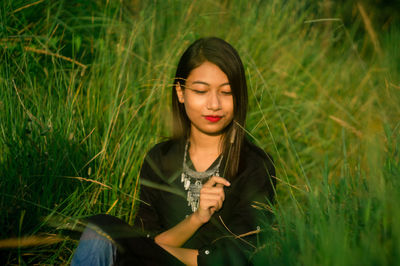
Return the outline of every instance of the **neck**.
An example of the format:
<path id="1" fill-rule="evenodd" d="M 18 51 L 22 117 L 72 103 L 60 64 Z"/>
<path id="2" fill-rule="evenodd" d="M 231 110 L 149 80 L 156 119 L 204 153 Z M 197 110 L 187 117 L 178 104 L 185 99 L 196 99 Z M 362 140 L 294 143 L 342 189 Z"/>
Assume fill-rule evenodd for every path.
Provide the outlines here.
<path id="1" fill-rule="evenodd" d="M 189 138 L 190 142 L 190 150 L 193 152 L 197 152 L 201 153 L 214 154 L 219 155 L 222 151 L 222 144 L 221 146 L 222 135 L 208 135 L 198 131 L 199 130 L 193 130 L 193 127 Z"/>

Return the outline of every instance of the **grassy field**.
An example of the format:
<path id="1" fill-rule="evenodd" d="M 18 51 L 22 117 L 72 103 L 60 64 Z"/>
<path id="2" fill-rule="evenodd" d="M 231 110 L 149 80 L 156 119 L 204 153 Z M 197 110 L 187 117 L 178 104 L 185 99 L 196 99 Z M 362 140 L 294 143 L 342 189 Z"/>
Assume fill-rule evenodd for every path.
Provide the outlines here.
<path id="1" fill-rule="evenodd" d="M 137 179 L 143 157 L 151 146 L 170 135 L 170 91 L 177 60 L 189 43 L 202 36 L 217 36 L 225 39 L 236 47 L 243 59 L 248 80 L 250 100 L 247 129 L 253 141 L 270 153 L 275 159 L 278 183 L 276 204 L 271 206 L 275 219 L 253 257 L 257 265 L 400 265 L 400 165 L 399 161 L 400 135 L 400 29 L 397 23 L 376 24 L 373 19 L 376 11 L 365 4 L 347 4 L 341 10 L 329 1 L 309 1 L 305 5 L 293 0 L 279 1 L 176 1 L 112 1 L 56 1 L 44 0 L 20 1 L 4 0 L 0 5 L 0 264 L 64 264 L 69 262 L 77 241 L 65 232 L 78 218 L 97 213 L 110 213 L 133 223 L 138 186 Z M 343 17 L 344 11 L 353 15 Z"/>

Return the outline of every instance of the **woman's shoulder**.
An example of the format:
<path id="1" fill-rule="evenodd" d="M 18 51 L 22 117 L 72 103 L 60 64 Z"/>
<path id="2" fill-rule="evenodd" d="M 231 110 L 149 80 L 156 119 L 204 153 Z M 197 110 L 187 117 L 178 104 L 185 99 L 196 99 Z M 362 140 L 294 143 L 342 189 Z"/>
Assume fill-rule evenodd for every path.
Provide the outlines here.
<path id="1" fill-rule="evenodd" d="M 242 156 L 243 155 L 246 161 L 254 163 L 252 164 L 257 164 L 262 162 L 269 165 L 273 166 L 274 162 L 272 156 L 264 150 L 259 147 L 246 138 L 244 141 L 243 152 Z"/>
<path id="2" fill-rule="evenodd" d="M 172 177 L 175 177 L 177 172 L 179 172 L 182 166 L 184 150 L 184 146 L 185 144 L 184 140 L 174 139 L 169 139 L 169 140 L 158 143 L 151 148 L 148 152 L 143 162 L 142 167 L 142 171 L 144 168 L 144 172 L 149 172 L 154 173 L 162 179 L 165 180 L 173 180 Z"/>
<path id="3" fill-rule="evenodd" d="M 273 159 L 271 155 L 247 139 L 245 139 L 243 150 L 241 157 L 242 158 L 239 167 L 239 171 L 242 175 L 246 176 L 250 173 L 252 173 L 252 178 L 254 182 L 258 182 L 266 178 L 266 180 L 271 179 L 275 185 L 275 179 L 273 178 L 275 175 L 275 168 Z M 249 177 L 244 178 L 249 182 Z"/>
<path id="4" fill-rule="evenodd" d="M 262 149 L 258 146 L 246 139 L 244 143 L 243 151 L 242 155 L 240 176 L 242 186 L 244 189 L 245 193 L 252 194 L 252 190 L 256 191 L 262 189 L 266 194 L 272 202 L 274 198 L 274 188 L 276 185 L 275 172 L 275 168 L 273 159 L 271 155 Z"/>
<path id="5" fill-rule="evenodd" d="M 178 156 L 179 152 L 180 153 L 184 146 L 184 141 L 179 139 L 169 139 L 164 141 L 163 141 L 156 144 L 148 151 L 147 156 L 153 159 L 158 159 L 166 157 L 174 156 Z"/>

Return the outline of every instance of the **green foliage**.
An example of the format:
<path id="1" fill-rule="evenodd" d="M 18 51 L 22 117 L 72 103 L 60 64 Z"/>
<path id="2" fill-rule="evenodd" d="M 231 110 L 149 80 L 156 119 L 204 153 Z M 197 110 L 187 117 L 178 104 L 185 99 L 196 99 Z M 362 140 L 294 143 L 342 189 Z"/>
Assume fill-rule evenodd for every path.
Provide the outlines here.
<path id="1" fill-rule="evenodd" d="M 73 223 L 75 219 L 91 214 L 107 212 L 133 222 L 137 195 L 137 178 L 144 155 L 151 146 L 170 135 L 170 91 L 177 60 L 189 43 L 201 36 L 220 36 L 237 48 L 244 62 L 248 79 L 250 100 L 247 128 L 249 135 L 275 158 L 278 183 L 276 204 L 271 206 L 275 219 L 264 234 L 265 238 L 254 255 L 255 264 L 295 265 L 392 265 L 400 261 L 400 211 L 396 204 L 400 199 L 399 129 L 400 73 L 398 44 L 400 31 L 395 23 L 386 24 L 384 30 L 374 26 L 374 17 L 381 21 L 382 15 L 364 7 L 372 23 L 369 27 L 356 4 L 352 7 L 352 18 L 342 16 L 349 11 L 324 1 L 309 1 L 305 5 L 295 1 L 177 1 L 99 1 L 15 1 L 7 0 L 0 3 L 0 207 L 2 211 L 0 239 L 45 234 L 63 234 L 59 226 Z M 67 263 L 77 242 L 69 238 L 57 244 L 0 250 L 1 262 L 24 264 L 52 264 Z"/>

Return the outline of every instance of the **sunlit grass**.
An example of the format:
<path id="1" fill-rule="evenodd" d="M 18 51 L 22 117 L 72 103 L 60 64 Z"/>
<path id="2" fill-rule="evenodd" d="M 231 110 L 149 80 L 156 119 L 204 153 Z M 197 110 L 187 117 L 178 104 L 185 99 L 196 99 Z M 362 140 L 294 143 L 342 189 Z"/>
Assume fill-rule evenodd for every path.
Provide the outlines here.
<path id="1" fill-rule="evenodd" d="M 400 260 L 400 228 L 397 222 L 400 216 L 396 203 L 400 198 L 399 189 L 400 71 L 398 63 L 400 55 L 396 45 L 400 40 L 399 29 L 394 28 L 382 34 L 369 21 L 372 11 L 358 6 L 359 18 L 354 25 L 345 25 L 340 14 L 325 18 L 315 5 L 302 5 L 295 1 L 253 1 L 235 1 L 220 3 L 212 1 L 159 1 L 156 5 L 142 1 L 125 2 L 122 6 L 119 1 L 58 3 L 44 0 L 27 3 L 23 1 L 3 1 L 1 5 L 0 58 L 0 175 L 1 239 L 26 241 L 36 244 L 31 247 L 15 248 L 15 241 L 11 249 L 0 250 L 2 261 L 8 263 L 31 264 L 37 262 L 45 264 L 67 263 L 77 242 L 69 237 L 60 243 L 43 246 L 47 239 L 42 234 L 51 234 L 51 241 L 60 240 L 52 234 L 67 234 L 57 226 L 94 213 L 110 213 L 132 223 L 138 196 L 138 172 L 148 148 L 170 135 L 170 95 L 172 79 L 178 59 L 187 45 L 200 36 L 219 36 L 232 43 L 238 50 L 244 62 L 249 85 L 250 107 L 246 128 L 254 141 L 274 157 L 277 171 L 277 203 L 271 208 L 275 215 L 274 222 L 254 256 L 255 263 L 325 265 L 360 264 L 364 265 L 393 264 Z"/>

